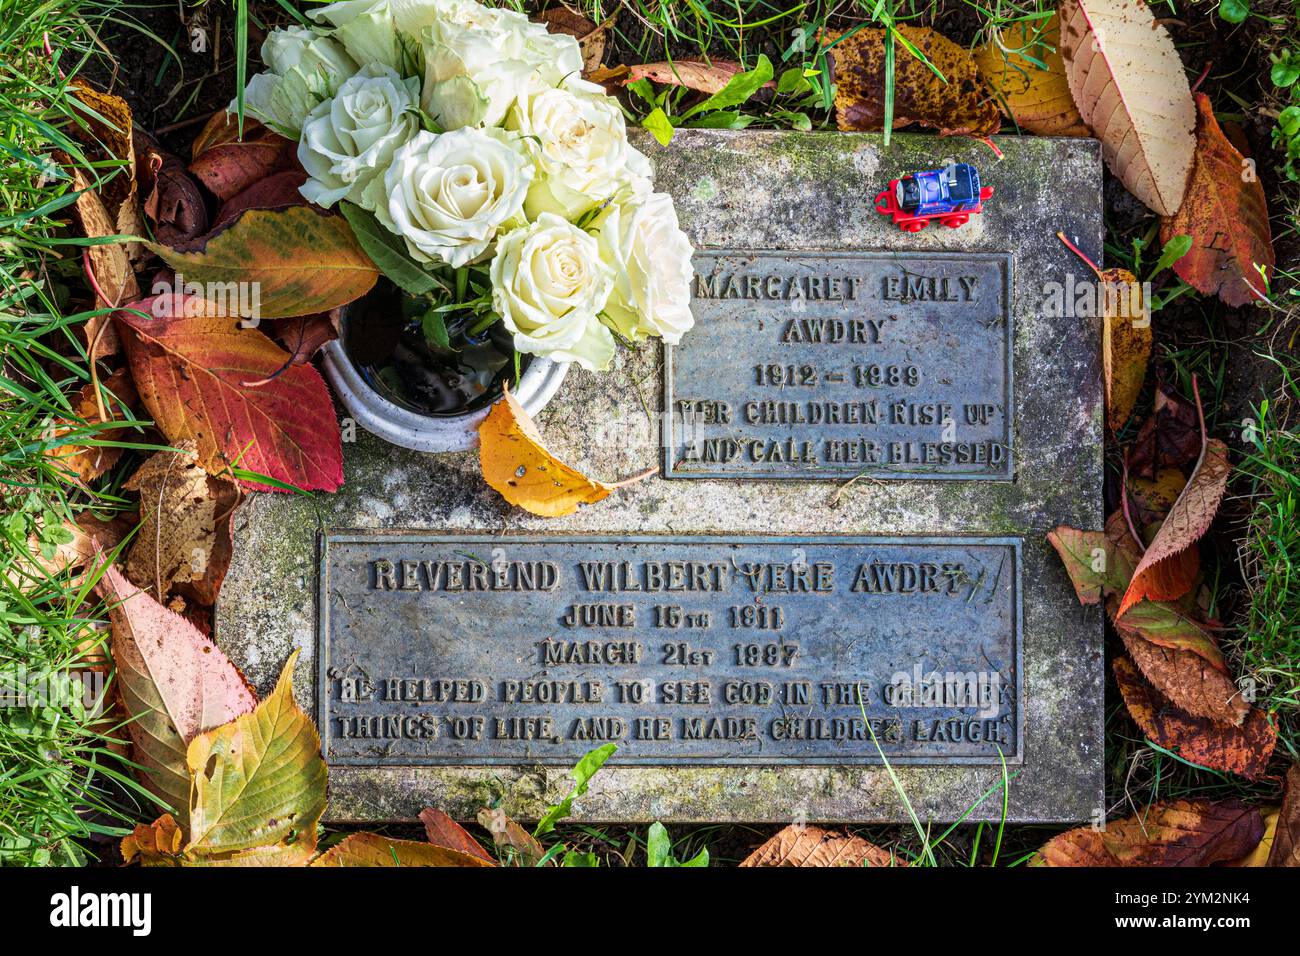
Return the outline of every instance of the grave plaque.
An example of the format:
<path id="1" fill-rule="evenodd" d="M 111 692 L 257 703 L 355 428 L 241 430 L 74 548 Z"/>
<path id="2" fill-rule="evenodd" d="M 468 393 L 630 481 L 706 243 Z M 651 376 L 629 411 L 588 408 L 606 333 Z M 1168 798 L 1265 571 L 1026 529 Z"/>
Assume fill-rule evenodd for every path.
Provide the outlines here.
<path id="1" fill-rule="evenodd" d="M 1087 269 L 1054 236 L 1059 229 L 1093 258 L 1101 257 L 1100 151 L 1093 140 L 1001 137 L 999 163 L 979 143 L 899 134 L 886 149 L 875 135 L 680 130 L 669 148 L 641 141 L 696 248 L 695 327 L 678 347 L 625 350 L 607 374 L 573 371 L 537 421 L 552 451 L 598 478 L 615 479 L 660 465 L 662 473 L 562 519 L 540 519 L 508 506 L 482 481 L 476 452 L 436 456 L 396 449 L 344 422 L 345 487 L 333 496 L 253 495 L 234 517 L 235 553 L 217 612 L 217 640 L 264 694 L 292 649 L 301 649 L 294 692 L 318 722 L 330 771 L 330 820 L 411 820 L 427 805 L 464 818 L 496 799 L 515 817 L 534 818 L 570 788 L 569 767 L 585 752 L 611 739 L 619 749 L 575 807 L 576 817 L 604 821 L 906 821 L 895 780 L 922 819 L 999 819 L 1001 799 L 982 799 L 1010 771 L 1010 820 L 1086 820 L 1102 805 L 1102 615 L 1080 605 L 1044 535 L 1057 525 L 1102 526 L 1102 402 L 1096 318 L 1052 316 L 1044 306 L 1053 284 L 1087 280 Z M 952 160 L 978 162 L 996 197 L 964 227 L 902 234 L 871 205 L 890 178 Z"/>

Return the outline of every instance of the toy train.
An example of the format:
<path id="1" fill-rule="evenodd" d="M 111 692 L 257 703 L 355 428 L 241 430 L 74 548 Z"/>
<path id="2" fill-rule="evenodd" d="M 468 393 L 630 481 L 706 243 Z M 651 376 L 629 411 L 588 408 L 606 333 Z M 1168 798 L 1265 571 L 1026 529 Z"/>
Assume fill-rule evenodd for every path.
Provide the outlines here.
<path id="1" fill-rule="evenodd" d="M 971 164 L 961 163 L 934 170 L 919 171 L 891 181 L 887 189 L 876 197 L 875 208 L 880 213 L 891 217 L 901 231 L 920 232 L 934 219 L 953 229 L 965 224 L 971 216 L 982 212 L 982 203 L 993 196 L 993 187 L 981 187 L 978 170 Z"/>

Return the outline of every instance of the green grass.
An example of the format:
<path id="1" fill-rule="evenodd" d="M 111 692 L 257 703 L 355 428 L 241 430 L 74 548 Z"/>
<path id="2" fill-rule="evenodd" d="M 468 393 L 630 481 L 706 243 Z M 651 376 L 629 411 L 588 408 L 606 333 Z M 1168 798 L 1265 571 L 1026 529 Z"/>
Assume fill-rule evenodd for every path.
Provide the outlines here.
<path id="1" fill-rule="evenodd" d="M 68 309 L 70 301 L 88 301 L 80 268 L 81 248 L 67 227 L 76 192 L 58 153 L 82 167 L 92 184 L 121 173 L 120 163 L 92 163 L 69 131 L 88 128 L 86 110 L 68 95 L 68 81 L 95 52 L 94 30 L 115 10 L 114 4 L 24 0 L 0 0 L 0 203 L 0 705 L 0 865 L 79 864 L 87 859 L 86 841 L 122 834 L 140 801 L 139 791 L 111 746 L 122 739 L 124 730 L 96 706 L 108 690 L 101 662 L 105 635 L 99 605 L 87 584 L 44 565 L 58 545 L 72 537 L 64 525 L 88 508 L 113 508 L 113 499 L 80 486 L 46 451 L 64 443 L 106 441 L 101 428 L 77 425 L 70 399 L 90 378 L 79 328 L 91 313 Z M 56 439 L 53 429 L 71 422 L 73 430 Z"/>

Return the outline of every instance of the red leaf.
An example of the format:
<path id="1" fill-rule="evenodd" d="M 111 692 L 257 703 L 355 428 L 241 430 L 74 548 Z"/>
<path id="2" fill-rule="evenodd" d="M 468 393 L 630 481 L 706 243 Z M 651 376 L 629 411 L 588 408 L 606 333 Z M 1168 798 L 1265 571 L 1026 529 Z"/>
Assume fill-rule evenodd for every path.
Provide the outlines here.
<path id="1" fill-rule="evenodd" d="M 337 309 L 329 313 L 274 320 L 275 337 L 290 354 L 290 364 L 299 365 L 309 362 L 325 344 L 337 338 L 338 332 L 335 316 Z"/>
<path id="2" fill-rule="evenodd" d="M 1256 266 L 1268 272 L 1276 265 L 1263 186 L 1257 175 L 1246 175 L 1251 168 L 1239 151 L 1225 137 L 1216 120 L 1208 96 L 1199 93 L 1195 95 L 1198 115 L 1194 166 L 1183 203 L 1174 215 L 1162 220 L 1160 232 L 1162 243 L 1178 235 L 1191 235 L 1193 242 L 1191 250 L 1174 264 L 1175 273 L 1200 292 L 1218 296 L 1230 306 L 1240 306 L 1265 299 L 1265 282 Z"/>
<path id="3" fill-rule="evenodd" d="M 444 812 L 433 808 L 425 808 L 419 815 L 420 821 L 424 824 L 428 841 L 432 844 L 478 857 L 494 866 L 496 862 L 473 836 Z"/>
<path id="4" fill-rule="evenodd" d="M 303 204 L 307 202 L 298 189 L 307 179 L 306 171 L 289 169 L 272 174 L 232 197 L 222 205 L 216 217 L 213 228 L 217 229 L 237 218 L 241 213 L 249 209 L 274 209 Z"/>
<path id="5" fill-rule="evenodd" d="M 188 809 L 190 779 L 185 761 L 186 745 L 199 734 L 215 728 L 253 710 L 257 702 L 242 675 L 217 647 L 204 639 L 192 625 L 128 581 L 113 565 L 109 565 L 96 587 L 108 604 L 112 631 L 110 647 L 116 671 L 115 681 L 128 721 L 127 728 L 133 742 L 133 758 L 149 772 L 140 775 L 142 784 L 168 802 L 183 822 Z"/>
<path id="6" fill-rule="evenodd" d="M 194 159 L 189 168 L 199 181 L 221 200 L 227 201 L 276 171 L 283 169 L 296 162 L 296 143 L 266 129 L 250 136 L 247 130 L 245 138 L 224 142 L 206 149 Z"/>
<path id="7" fill-rule="evenodd" d="M 197 443 L 200 464 L 212 474 L 225 474 L 232 465 L 306 489 L 336 490 L 343 482 L 341 443 L 334 407 L 322 378 L 310 365 L 294 365 L 279 373 L 290 357 L 257 329 L 241 328 L 234 319 L 211 314 L 214 308 L 198 299 L 177 297 L 146 298 L 131 308 L 158 317 L 146 318 L 126 309 L 116 314 L 140 396 L 157 425 L 172 442 L 190 438 Z M 252 481 L 244 483 L 252 489 L 269 487 Z M 261 388 L 246 384 L 273 378 Z"/>

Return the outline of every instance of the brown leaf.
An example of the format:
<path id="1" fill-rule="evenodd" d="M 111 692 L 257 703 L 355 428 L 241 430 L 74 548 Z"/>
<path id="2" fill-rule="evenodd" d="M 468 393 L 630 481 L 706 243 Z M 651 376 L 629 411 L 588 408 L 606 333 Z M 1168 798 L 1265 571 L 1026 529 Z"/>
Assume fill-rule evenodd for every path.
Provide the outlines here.
<path id="1" fill-rule="evenodd" d="M 1103 366 L 1108 425 L 1113 432 L 1119 432 L 1127 422 L 1139 397 L 1152 351 L 1153 333 L 1149 315 L 1142 300 L 1142 288 L 1131 271 L 1115 268 L 1097 272 L 1102 288 L 1106 290 L 1103 329 Z"/>
<path id="2" fill-rule="evenodd" d="M 1114 658 L 1113 667 L 1118 685 L 1130 715 L 1151 741 L 1195 764 L 1240 775 L 1252 779 L 1258 778 L 1264 771 L 1276 745 L 1277 731 L 1264 712 L 1253 708 L 1240 728 L 1184 713 L 1144 680 L 1131 660 L 1123 656 Z"/>
<path id="3" fill-rule="evenodd" d="M 121 840 L 121 852 L 125 863 L 139 862 L 143 865 L 177 865 L 184 841 L 182 831 L 171 813 L 165 813 L 151 824 L 137 824 L 133 832 Z"/>
<path id="4" fill-rule="evenodd" d="M 267 129 L 250 130 L 246 126 L 243 139 L 237 138 L 206 147 L 190 164 L 189 171 L 220 200 L 227 201 L 273 173 L 296 165 L 296 143 Z"/>
<path id="5" fill-rule="evenodd" d="M 1108 851 L 1102 837 L 1102 831 L 1089 827 L 1081 827 L 1061 833 L 1042 846 L 1027 863 L 1031 867 L 1116 867 L 1121 865 Z"/>
<path id="6" fill-rule="evenodd" d="M 1142 528 L 1164 521 L 1187 483 L 1186 477 L 1179 468 L 1165 467 L 1158 470 L 1154 478 L 1140 476 L 1130 476 L 1128 484 L 1129 497 L 1135 511 L 1134 520 Z"/>
<path id="7" fill-rule="evenodd" d="M 1135 604 L 1144 598 L 1155 600 L 1175 600 L 1187 592 L 1195 581 L 1195 566 L 1178 557 L 1179 553 L 1194 546 L 1210 527 L 1226 489 L 1231 468 L 1226 445 L 1218 439 L 1208 439 L 1198 465 L 1138 565 L 1117 613 L 1120 618 Z M 1190 567 L 1191 577 L 1186 574 Z"/>
<path id="8" fill-rule="evenodd" d="M 827 831 L 815 826 L 792 825 L 785 828 L 755 850 L 739 866 L 744 867 L 883 867 L 906 866 L 905 862 L 897 859 L 888 851 L 858 836 L 842 831 Z"/>
<path id="9" fill-rule="evenodd" d="M 509 817 L 499 808 L 481 810 L 477 817 L 478 822 L 492 835 L 495 845 L 499 847 L 506 847 L 514 851 L 520 864 L 524 866 L 535 866 L 545 854 L 544 848 L 529 832 Z"/>
<path id="10" fill-rule="evenodd" d="M 623 86 L 644 78 L 662 85 L 679 86 L 710 95 L 721 91 L 732 78 L 743 70 L 740 64 L 733 61 L 719 60 L 704 61 L 686 59 L 667 62 L 631 65 L 622 81 Z"/>
<path id="11" fill-rule="evenodd" d="M 1239 151 L 1226 139 L 1216 120 L 1208 97 L 1200 92 L 1196 94 L 1197 122 L 1195 161 L 1185 200 L 1172 217 L 1163 218 L 1159 233 L 1163 244 L 1179 234 L 1192 237 L 1192 248 L 1173 265 L 1175 273 L 1203 294 L 1217 296 L 1234 308 L 1266 299 L 1266 283 L 1260 271 L 1261 267 L 1266 275 L 1276 264 L 1263 185 Z"/>
<path id="12" fill-rule="evenodd" d="M 485 480 L 509 502 L 543 518 L 573 514 L 580 506 L 601 501 L 617 488 L 653 475 L 657 469 L 616 484 L 609 484 L 592 479 L 556 458 L 545 446 L 536 425 L 507 388 L 479 427 L 481 468 Z"/>
<path id="13" fill-rule="evenodd" d="M 1198 459 L 1203 446 L 1198 414 L 1194 406 L 1180 398 L 1166 382 L 1157 387 L 1152 415 L 1145 420 L 1128 452 L 1130 474 L 1153 478 L 1157 469 L 1169 467 L 1185 469 Z"/>
<path id="14" fill-rule="evenodd" d="M 120 207 L 133 193 L 135 170 L 133 119 L 129 105 L 121 97 L 94 89 L 78 79 L 74 79 L 69 89 L 72 96 L 96 115 L 91 115 L 80 109 L 75 114 L 87 125 L 69 124 L 68 131 L 85 146 L 89 159 L 101 162 L 116 162 L 122 164 L 120 171 L 106 177 L 101 197 L 115 220 Z"/>
<path id="15" fill-rule="evenodd" d="M 1120 622 L 1117 629 L 1133 661 L 1154 687 L 1187 713 L 1237 727 L 1241 726 L 1251 710 L 1228 675 L 1192 651 L 1159 646 L 1144 638 L 1140 632 Z"/>
<path id="16" fill-rule="evenodd" d="M 328 313 L 274 320 L 274 336 L 289 354 L 289 365 L 300 365 L 308 363 L 324 345 L 338 337 L 337 308 Z"/>
<path id="17" fill-rule="evenodd" d="M 281 209 L 289 206 L 306 204 L 307 200 L 298 189 L 307 179 L 306 171 L 290 169 L 274 173 L 256 182 L 224 203 L 219 210 L 212 228 L 218 229 L 236 219 L 240 214 L 249 209 Z"/>
<path id="18" fill-rule="evenodd" d="M 55 436 L 71 434 L 108 421 L 120 421 L 126 418 L 125 410 L 137 402 L 138 398 L 128 369 L 120 369 L 100 384 L 101 392 L 97 399 L 94 382 L 84 384 L 73 404 L 76 420 L 61 419 L 55 430 Z M 121 441 L 119 429 L 96 430 L 71 444 L 57 446 L 46 450 L 45 455 L 82 482 L 90 482 L 102 476 L 120 459 L 123 449 L 117 446 L 81 443 L 92 440 L 103 442 Z M 107 418 L 100 416 L 101 401 Z"/>
<path id="19" fill-rule="evenodd" d="M 1300 867 L 1300 763 L 1294 763 L 1290 768 L 1286 776 L 1286 788 L 1279 814 L 1274 837 L 1268 860 L 1268 866 Z"/>
<path id="20" fill-rule="evenodd" d="M 552 33 L 566 34 L 577 39 L 584 64 L 583 69 L 584 76 L 599 68 L 602 62 L 607 42 L 608 29 L 614 24 L 617 14 L 611 16 L 598 26 L 584 15 L 562 5 L 546 9 L 536 19 L 546 24 Z"/>
<path id="21" fill-rule="evenodd" d="M 497 865 L 495 861 L 472 835 L 442 811 L 434 808 L 426 808 L 418 815 L 425 828 L 427 838 L 430 843 L 466 854 L 479 857 L 491 865 Z"/>
<path id="22" fill-rule="evenodd" d="M 496 866 L 491 860 L 486 862 L 476 856 L 445 847 L 415 841 L 390 838 L 377 834 L 364 832 L 351 834 L 309 864 L 313 867 L 477 867 Z"/>
<path id="23" fill-rule="evenodd" d="M 1191 652 L 1216 669 L 1226 674 L 1227 669 L 1214 633 L 1221 625 L 1204 620 L 1200 610 L 1183 603 L 1143 600 L 1131 608 L 1123 620 L 1115 625 L 1122 630 L 1126 628 L 1152 644 L 1169 649 Z M 1113 620 L 1118 604 L 1118 595 L 1107 599 L 1107 610 Z"/>
<path id="24" fill-rule="evenodd" d="M 199 465 L 194 441 L 182 441 L 177 452 L 155 452 L 122 487 L 139 493 L 142 523 L 130 549 L 126 567 L 127 576 L 136 584 L 152 591 L 160 600 L 177 590 L 208 606 L 214 605 L 232 553 L 230 520 L 241 495 L 233 482 L 211 476 Z"/>
<path id="25" fill-rule="evenodd" d="M 1083 531 L 1060 525 L 1047 535 L 1048 542 L 1056 549 L 1072 581 L 1081 604 L 1092 605 L 1100 602 L 1104 594 L 1120 593 L 1128 585 L 1135 564 L 1129 553 L 1117 546 L 1115 541 L 1103 531 Z"/>
<path id="26" fill-rule="evenodd" d="M 63 527 L 72 535 L 71 540 L 55 546 L 54 553 L 48 558 L 42 550 L 39 535 L 29 536 L 27 553 L 6 568 L 7 578 L 17 586 L 26 578 L 38 580 L 68 571 L 74 571 L 90 564 L 98 554 L 112 551 L 134 527 L 136 522 L 122 515 L 109 520 L 100 519 L 87 510 L 78 515 L 74 521 L 63 521 Z"/>
<path id="27" fill-rule="evenodd" d="M 943 76 L 942 80 L 899 41 L 895 41 L 894 128 L 919 123 L 939 130 L 942 135 L 967 135 L 978 138 L 992 136 L 1000 127 L 1000 113 L 983 82 L 969 52 L 928 27 L 896 26 L 894 33 L 920 50 Z M 836 89 L 835 100 L 837 124 L 842 131 L 871 131 L 883 129 L 885 110 L 885 29 L 862 28 L 829 47 L 827 55 Z M 825 33 L 823 43 L 835 41 L 844 34 L 833 32 Z"/>
<path id="28" fill-rule="evenodd" d="M 140 296 L 125 243 L 115 243 L 88 245 L 86 252 L 92 280 L 102 299 L 95 307 L 115 307 Z M 78 167 L 71 170 L 74 188 L 81 192 L 73 205 L 84 236 L 93 239 L 118 235 L 117 223 L 89 181 Z"/>
<path id="29" fill-rule="evenodd" d="M 205 202 L 196 183 L 189 175 L 180 159 L 152 142 L 144 144 L 140 165 L 141 189 L 144 195 L 143 212 L 154 227 L 154 237 L 164 245 L 177 246 L 186 243 L 207 232 L 209 220 Z"/>
<path id="30" fill-rule="evenodd" d="M 1154 805 L 1145 814 L 1110 823 L 1102 836 L 1109 852 L 1124 866 L 1150 866 L 1183 867 L 1207 866 L 1241 857 L 1255 846 L 1262 836 L 1264 827 L 1259 811 L 1234 799 L 1220 801 L 1180 800 Z"/>
<path id="31" fill-rule="evenodd" d="M 1271 808 L 1261 807 L 1260 811 L 1264 826 L 1264 832 L 1259 842 L 1251 852 L 1240 858 L 1223 863 L 1222 866 L 1237 868 L 1260 867 L 1269 866 L 1268 859 L 1274 840 L 1279 817 L 1279 810 L 1275 807 Z"/>
<path id="32" fill-rule="evenodd" d="M 1071 92 L 1082 119 L 1101 142 L 1106 164 L 1132 194 L 1157 213 L 1168 216 L 1176 212 L 1183 201 L 1193 163 L 1195 110 L 1182 62 L 1166 29 L 1155 21 L 1148 4 L 1131 0 L 1064 0 L 1060 6 L 1061 50 Z"/>
<path id="33" fill-rule="evenodd" d="M 1101 831 L 1086 827 L 1060 834 L 1041 848 L 1030 861 L 1031 866 L 1201 867 L 1240 858 L 1257 845 L 1265 829 L 1259 811 L 1236 800 L 1210 801 L 1179 800 L 1153 804 L 1139 815 L 1111 822 Z"/>
<path id="34" fill-rule="evenodd" d="M 1020 129 L 1037 135 L 1082 137 L 1090 135 L 1074 104 L 1065 74 L 1065 67 L 1059 51 L 1059 18 L 1054 14 L 1040 26 L 1025 22 L 1010 25 L 1001 34 L 999 43 L 991 41 L 973 52 L 973 56 L 981 74 L 993 89 L 1000 94 L 1007 111 Z M 1045 64 L 1046 70 L 1027 59 L 1024 52 Z"/>

